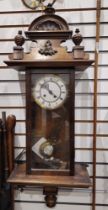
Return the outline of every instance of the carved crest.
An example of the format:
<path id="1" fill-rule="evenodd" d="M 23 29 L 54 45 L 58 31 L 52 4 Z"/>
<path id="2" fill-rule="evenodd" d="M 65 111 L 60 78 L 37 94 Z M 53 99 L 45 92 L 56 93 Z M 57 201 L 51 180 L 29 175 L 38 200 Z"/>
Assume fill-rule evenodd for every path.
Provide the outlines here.
<path id="1" fill-rule="evenodd" d="M 42 47 L 39 51 L 39 53 L 43 55 L 48 56 L 48 55 L 51 56 L 57 53 L 57 50 L 54 50 L 52 46 L 52 44 L 50 40 L 47 40 L 44 45 L 43 48 Z"/>

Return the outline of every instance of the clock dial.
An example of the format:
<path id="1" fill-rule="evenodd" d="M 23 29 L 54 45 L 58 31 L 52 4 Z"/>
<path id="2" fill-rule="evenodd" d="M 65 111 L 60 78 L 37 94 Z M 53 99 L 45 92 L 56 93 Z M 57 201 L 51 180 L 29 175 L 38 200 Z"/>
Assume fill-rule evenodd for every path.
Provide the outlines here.
<path id="1" fill-rule="evenodd" d="M 50 76 L 43 77 L 39 80 L 37 82 L 32 92 L 34 99 L 38 105 L 45 109 L 55 109 L 61 106 L 64 102 L 67 96 L 67 90 L 64 81 L 59 77 L 54 75 L 50 75 Z"/>
<path id="2" fill-rule="evenodd" d="M 40 7 L 44 8 L 45 6 L 44 7 L 44 2 L 46 2 L 46 5 L 49 3 L 53 5 L 55 5 L 53 4 L 57 1 L 56 0 L 50 1 L 52 0 L 46 1 L 48 0 L 22 0 L 23 4 L 27 7 L 31 9 L 37 9 L 35 8 Z"/>
<path id="3" fill-rule="evenodd" d="M 26 7 L 31 8 L 29 9 L 34 9 L 40 6 L 45 0 L 22 0 L 22 1 Z"/>

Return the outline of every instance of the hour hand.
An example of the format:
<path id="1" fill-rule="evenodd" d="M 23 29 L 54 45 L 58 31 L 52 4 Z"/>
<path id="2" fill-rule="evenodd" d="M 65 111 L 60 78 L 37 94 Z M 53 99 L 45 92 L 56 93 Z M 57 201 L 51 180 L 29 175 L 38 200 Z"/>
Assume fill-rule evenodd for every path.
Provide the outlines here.
<path id="1" fill-rule="evenodd" d="M 43 88 L 45 88 L 49 93 L 50 94 L 54 96 L 54 98 L 58 98 L 57 97 L 53 92 L 54 91 L 50 90 L 48 82 L 47 84 L 43 84 L 42 87 Z"/>

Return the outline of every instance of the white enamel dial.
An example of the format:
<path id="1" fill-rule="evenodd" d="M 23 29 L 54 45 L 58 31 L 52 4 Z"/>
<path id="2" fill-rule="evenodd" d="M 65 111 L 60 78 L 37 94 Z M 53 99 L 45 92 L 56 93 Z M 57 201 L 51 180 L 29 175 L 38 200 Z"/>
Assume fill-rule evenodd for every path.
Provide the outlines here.
<path id="1" fill-rule="evenodd" d="M 61 106 L 65 100 L 67 95 L 67 90 L 64 82 L 60 77 L 53 75 L 48 75 L 50 76 L 45 76 L 41 78 L 37 82 L 35 86 L 32 91 L 34 99 L 38 105 L 45 109 L 55 109 Z"/>

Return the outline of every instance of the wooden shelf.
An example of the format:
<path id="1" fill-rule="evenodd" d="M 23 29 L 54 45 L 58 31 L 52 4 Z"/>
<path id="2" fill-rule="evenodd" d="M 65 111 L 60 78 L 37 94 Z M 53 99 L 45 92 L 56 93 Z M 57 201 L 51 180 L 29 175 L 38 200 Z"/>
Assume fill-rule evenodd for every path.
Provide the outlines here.
<path id="1" fill-rule="evenodd" d="M 15 168 L 8 179 L 8 183 L 10 183 L 14 185 L 30 185 L 45 186 L 53 186 L 62 187 L 79 188 L 87 188 L 91 186 L 92 186 L 87 170 L 85 166 L 84 165 L 76 164 L 75 165 L 75 176 L 52 176 L 28 175 L 26 173 L 26 164 L 19 164 L 18 166 L 17 164 Z"/>

